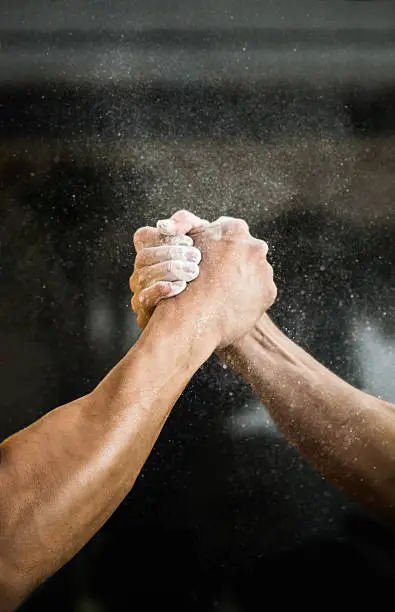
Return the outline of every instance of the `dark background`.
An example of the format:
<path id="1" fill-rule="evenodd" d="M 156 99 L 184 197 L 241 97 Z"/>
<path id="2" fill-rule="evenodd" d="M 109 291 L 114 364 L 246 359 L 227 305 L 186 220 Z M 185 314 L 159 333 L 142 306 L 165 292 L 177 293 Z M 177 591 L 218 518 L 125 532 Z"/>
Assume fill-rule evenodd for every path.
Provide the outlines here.
<path id="1" fill-rule="evenodd" d="M 395 129 L 395 8 L 393 2 L 194 2 L 4 2 L 0 6 L 0 155 L 1 217 L 0 232 L 2 293 L 0 323 L 1 395 L 0 432 L 3 439 L 48 411 L 89 391 L 137 339 L 139 331 L 129 305 L 128 279 L 133 265 L 132 235 L 137 228 L 184 207 L 212 220 L 222 213 L 247 218 L 254 234 L 267 240 L 280 294 L 271 314 L 283 329 L 327 366 L 357 387 L 395 402 L 394 262 Z M 277 432 L 266 412 L 246 386 L 213 358 L 199 371 L 173 411 L 133 491 L 96 537 L 24 605 L 23 610 L 90 612 L 145 610 L 248 612 L 274 606 L 376 603 L 390 593 L 395 575 L 395 534 L 330 487 Z"/>

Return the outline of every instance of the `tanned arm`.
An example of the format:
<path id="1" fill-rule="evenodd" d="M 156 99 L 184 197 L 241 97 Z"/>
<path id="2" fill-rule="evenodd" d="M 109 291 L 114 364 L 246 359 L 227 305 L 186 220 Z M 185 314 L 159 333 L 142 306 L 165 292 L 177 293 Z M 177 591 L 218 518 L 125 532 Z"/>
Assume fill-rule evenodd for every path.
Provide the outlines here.
<path id="1" fill-rule="evenodd" d="M 353 496 L 358 501 L 378 513 L 384 518 L 395 523 L 395 405 L 369 395 L 353 387 L 328 370 L 281 332 L 266 313 L 249 333 L 234 345 L 219 353 L 220 358 L 224 360 L 251 384 L 284 436 L 295 445 L 308 461 L 337 486 Z"/>
<path id="2" fill-rule="evenodd" d="M 265 314 L 242 339 L 216 354 L 238 372 L 251 384 L 271 414 L 275 422 L 287 439 L 294 443 L 306 459 L 337 486 L 383 517 L 395 523 L 395 406 L 358 390 L 336 376 L 288 338 L 273 323 Z M 158 222 L 158 228 L 167 235 L 182 236 L 188 232 L 191 236 L 202 221 L 189 211 L 178 211 L 171 218 Z M 159 284 L 147 288 L 143 288 L 151 313 L 160 299 L 172 296 L 171 286 L 167 287 L 167 293 L 158 290 Z M 139 306 L 136 310 L 144 320 Z"/>
<path id="3" fill-rule="evenodd" d="M 171 409 L 192 376 L 218 346 L 227 346 L 245 335 L 273 302 L 276 294 L 271 268 L 266 260 L 267 244 L 251 237 L 244 221 L 225 218 L 206 230 L 201 228 L 196 240 L 205 257 L 200 276 L 188 290 L 173 300 L 167 300 L 158 306 L 137 343 L 91 394 L 53 411 L 26 429 L 0 444 L 0 612 L 11 612 L 39 584 L 70 559 L 101 527 L 132 487 Z M 129 284 L 135 293 L 132 303 L 146 302 L 146 293 L 140 291 L 160 276 L 171 282 L 181 275 L 184 283 L 199 272 L 188 260 L 188 253 L 177 246 L 176 253 L 181 258 L 175 266 L 167 264 L 169 251 L 174 255 L 173 244 L 153 253 L 150 245 L 158 243 L 158 230 L 147 227 L 135 233 L 135 245 L 140 256 Z"/>
<path id="4" fill-rule="evenodd" d="M 91 394 L 53 410 L 38 421 L 4 441 L 0 447 L 0 611 L 7 612 L 13 611 L 35 587 L 73 557 L 107 520 L 132 487 L 158 436 L 173 406 L 192 376 L 211 354 L 219 342 L 215 330 L 208 326 L 195 332 L 194 320 L 200 314 L 194 309 L 187 317 L 176 299 L 160 305 L 140 339 Z"/>

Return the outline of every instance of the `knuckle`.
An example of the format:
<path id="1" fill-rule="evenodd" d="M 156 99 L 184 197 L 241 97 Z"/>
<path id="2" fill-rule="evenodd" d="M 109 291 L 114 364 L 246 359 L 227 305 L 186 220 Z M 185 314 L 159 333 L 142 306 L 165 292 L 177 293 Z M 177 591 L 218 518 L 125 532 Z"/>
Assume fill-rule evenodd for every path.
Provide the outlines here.
<path id="1" fill-rule="evenodd" d="M 230 217 L 222 216 L 216 221 L 221 224 L 226 232 L 233 233 L 244 233 L 249 232 L 249 227 L 246 221 L 242 219 Z"/>
<path id="2" fill-rule="evenodd" d="M 135 294 L 131 300 L 131 306 L 134 312 L 137 312 L 138 308 L 138 298 Z"/>
<path id="3" fill-rule="evenodd" d="M 134 245 L 136 249 L 140 247 L 146 240 L 148 240 L 152 233 L 153 228 L 149 226 L 145 226 L 140 228 L 135 232 L 134 237 Z"/>
<path id="4" fill-rule="evenodd" d="M 225 216 L 221 216 L 213 223 L 223 226 L 223 228 L 228 228 L 232 227 L 232 224 L 234 220 L 233 218 Z"/>
<path id="5" fill-rule="evenodd" d="M 146 256 L 145 249 L 141 249 L 137 254 L 135 260 L 135 267 L 137 268 L 141 268 L 144 264 L 145 258 Z"/>
<path id="6" fill-rule="evenodd" d="M 266 256 L 268 252 L 268 245 L 265 241 L 261 240 L 257 240 L 255 243 L 255 248 L 257 255 L 262 255 L 260 256 L 266 257 Z"/>
<path id="7" fill-rule="evenodd" d="M 184 209 L 180 209 L 173 214 L 171 218 L 178 221 L 182 221 L 188 218 L 190 213 L 186 210 Z"/>
<path id="8" fill-rule="evenodd" d="M 149 291 L 148 289 L 144 289 L 140 294 L 138 299 L 139 301 L 139 303 L 140 309 L 144 309 L 147 307 L 149 300 L 150 294 L 149 296 Z"/>
<path id="9" fill-rule="evenodd" d="M 181 209 L 179 210 L 174 214 L 176 214 L 180 216 L 185 216 L 189 214 L 189 212 L 185 209 Z"/>
<path id="10" fill-rule="evenodd" d="M 236 229 L 243 231 L 249 231 L 249 226 L 245 220 L 237 218 L 233 222 Z"/>
<path id="11" fill-rule="evenodd" d="M 134 240 L 141 241 L 147 234 L 150 228 L 148 227 L 150 226 L 145 226 L 136 230 L 136 231 L 134 234 Z"/>

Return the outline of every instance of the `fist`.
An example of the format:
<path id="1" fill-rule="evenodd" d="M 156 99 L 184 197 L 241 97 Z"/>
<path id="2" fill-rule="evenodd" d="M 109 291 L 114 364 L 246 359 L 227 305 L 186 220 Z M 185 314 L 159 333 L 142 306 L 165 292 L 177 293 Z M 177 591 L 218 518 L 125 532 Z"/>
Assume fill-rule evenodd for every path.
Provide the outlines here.
<path id="1" fill-rule="evenodd" d="M 187 287 L 187 283 L 197 278 L 199 274 L 199 264 L 201 260 L 201 251 L 193 246 L 193 239 L 184 233 L 192 227 L 198 228 L 208 223 L 188 213 L 189 217 L 189 226 L 182 225 L 182 233 L 176 227 L 171 234 L 165 220 L 163 226 L 160 230 L 153 227 L 145 227 L 138 229 L 134 236 L 134 244 L 137 255 L 135 260 L 134 271 L 130 279 L 130 288 L 134 295 L 131 301 L 132 308 L 137 315 L 137 322 L 142 329 L 146 326 L 156 306 L 161 300 L 178 295 Z M 159 228 L 162 222 L 157 222 Z"/>
<path id="2" fill-rule="evenodd" d="M 245 221 L 228 217 L 221 217 L 211 225 L 191 231 L 195 246 L 201 250 L 203 257 L 199 277 L 179 301 L 183 300 L 188 309 L 193 310 L 194 301 L 200 300 L 206 310 L 202 316 L 208 325 L 213 324 L 216 328 L 220 341 L 217 348 L 222 348 L 233 343 L 249 332 L 265 311 L 271 307 L 277 296 L 277 289 L 273 279 L 273 270 L 267 259 L 268 246 L 265 242 L 252 237 Z"/>
<path id="3" fill-rule="evenodd" d="M 242 220 L 222 217 L 211 225 L 186 211 L 179 211 L 170 219 L 158 222 L 157 228 L 143 228 L 137 231 L 134 239 L 137 255 L 134 272 L 130 280 L 130 285 L 135 294 L 132 300 L 132 306 L 138 316 L 138 324 L 144 328 L 156 306 L 161 300 L 182 293 L 187 286 L 187 282 L 199 277 L 200 246 L 203 251 L 204 259 L 202 266 L 204 286 L 201 277 L 190 287 L 185 296 L 180 296 L 181 303 L 190 308 L 205 309 L 207 317 L 216 324 L 221 338 L 221 346 L 225 346 L 239 338 L 251 328 L 264 311 L 272 305 L 277 293 L 273 278 L 273 271 L 266 259 L 267 245 L 263 241 L 257 240 L 250 235 L 247 224 Z M 187 272 L 183 265 L 186 261 L 193 263 L 196 267 Z M 194 249 L 192 238 L 196 241 Z"/>

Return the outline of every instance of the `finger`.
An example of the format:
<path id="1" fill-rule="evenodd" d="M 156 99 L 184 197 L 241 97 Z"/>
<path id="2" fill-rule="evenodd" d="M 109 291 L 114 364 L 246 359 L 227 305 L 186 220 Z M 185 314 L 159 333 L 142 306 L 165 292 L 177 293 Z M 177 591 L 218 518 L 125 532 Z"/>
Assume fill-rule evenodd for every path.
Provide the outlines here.
<path id="1" fill-rule="evenodd" d="M 157 229 L 149 226 L 145 226 L 138 229 L 135 233 L 133 239 L 135 249 L 137 252 L 141 249 L 154 244 L 160 244 L 160 237 L 159 233 Z"/>
<path id="2" fill-rule="evenodd" d="M 135 268 L 139 268 L 152 265 L 169 260 L 190 261 L 199 264 L 201 260 L 201 253 L 199 249 L 192 247 L 164 245 L 162 246 L 144 248 L 138 252 L 135 261 Z"/>
<path id="3" fill-rule="evenodd" d="M 169 260 L 168 261 L 145 267 L 140 270 L 139 278 L 140 286 L 144 289 L 159 281 L 184 281 L 189 282 L 195 279 L 199 274 L 199 266 L 192 262 L 186 262 Z"/>
<path id="4" fill-rule="evenodd" d="M 249 232 L 249 226 L 244 220 L 227 217 L 221 217 L 214 222 L 200 229 L 192 230 L 189 235 L 195 239 L 200 235 L 209 235 L 215 240 L 219 240 L 226 236 L 237 236 L 237 237 L 250 240 L 252 238 Z"/>
<path id="5" fill-rule="evenodd" d="M 141 328 L 144 328 L 149 320 L 152 313 L 146 312 L 146 311 L 140 300 L 140 294 L 135 294 L 131 300 L 131 306 L 133 311 L 137 316 L 137 322 Z"/>
<path id="6" fill-rule="evenodd" d="M 268 244 L 263 240 L 252 237 L 250 241 L 251 245 L 262 258 L 266 259 L 269 249 Z"/>
<path id="7" fill-rule="evenodd" d="M 220 224 L 223 234 L 232 234 L 249 233 L 249 227 L 246 221 L 242 219 L 224 216 L 220 216 L 212 225 L 213 226 Z"/>
<path id="8" fill-rule="evenodd" d="M 158 246 L 165 244 L 183 246 L 193 246 L 193 241 L 191 237 L 187 236 L 168 236 L 161 233 L 155 228 L 147 226 L 137 230 L 134 235 L 134 246 L 137 253 L 140 249 Z"/>
<path id="9" fill-rule="evenodd" d="M 139 297 L 140 302 L 146 312 L 151 312 L 162 299 L 173 297 L 184 291 L 188 284 L 184 281 L 178 281 L 174 282 L 158 282 L 142 291 Z"/>
<path id="10" fill-rule="evenodd" d="M 138 276 L 135 272 L 130 276 L 129 281 L 129 285 L 130 289 L 134 294 L 137 290 L 139 285 L 138 280 Z"/>
<path id="11" fill-rule="evenodd" d="M 139 294 L 134 294 L 131 300 L 131 306 L 133 311 L 137 314 L 139 314 L 142 309 L 141 303 L 139 299 Z"/>
<path id="12" fill-rule="evenodd" d="M 164 244 L 174 245 L 185 246 L 193 246 L 193 239 L 189 236 L 186 235 L 182 236 L 171 236 L 161 235 L 161 242 Z"/>
<path id="13" fill-rule="evenodd" d="M 144 313 L 142 312 L 140 312 L 137 318 L 137 323 L 141 329 L 144 329 L 148 323 L 150 317 Z"/>
<path id="14" fill-rule="evenodd" d="M 157 227 L 163 235 L 182 235 L 186 234 L 192 230 L 198 228 L 209 225 L 208 221 L 200 218 L 186 210 L 178 211 L 168 219 L 160 220 L 157 223 Z"/>

